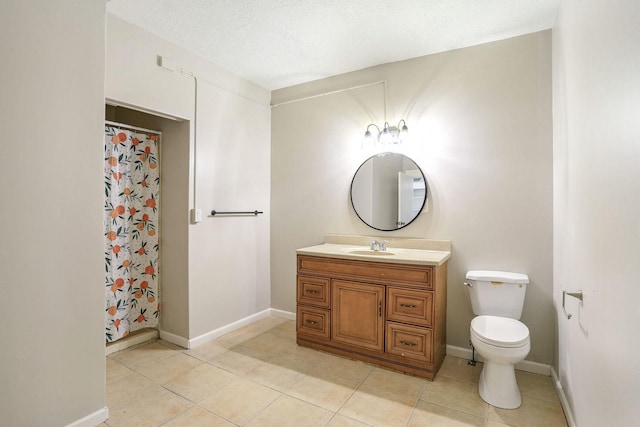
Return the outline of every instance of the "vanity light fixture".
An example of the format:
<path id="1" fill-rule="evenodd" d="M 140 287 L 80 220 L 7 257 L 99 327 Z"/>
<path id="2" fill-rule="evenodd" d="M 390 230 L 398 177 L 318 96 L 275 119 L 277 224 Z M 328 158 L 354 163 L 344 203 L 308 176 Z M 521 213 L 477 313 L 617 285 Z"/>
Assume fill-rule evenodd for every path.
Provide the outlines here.
<path id="1" fill-rule="evenodd" d="M 404 119 L 401 119 L 397 126 L 390 126 L 388 122 L 385 122 L 382 130 L 376 125 L 372 123 L 367 126 L 364 138 L 366 142 L 371 143 L 371 142 L 382 145 L 393 145 L 402 143 L 408 133 L 408 128 Z M 370 130 L 371 127 L 375 127 L 377 131 L 377 135 L 373 135 Z"/>

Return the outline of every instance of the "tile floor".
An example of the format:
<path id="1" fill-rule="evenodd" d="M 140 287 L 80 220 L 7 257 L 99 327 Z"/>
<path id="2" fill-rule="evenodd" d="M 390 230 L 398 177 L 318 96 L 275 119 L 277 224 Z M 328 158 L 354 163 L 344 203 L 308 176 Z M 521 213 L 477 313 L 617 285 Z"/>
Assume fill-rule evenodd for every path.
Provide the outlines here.
<path id="1" fill-rule="evenodd" d="M 100 426 L 118 427 L 123 426 L 250 426 L 296 427 L 313 426 L 341 427 L 372 426 L 396 426 L 409 427 L 428 426 L 545 427 L 566 426 L 564 415 L 550 377 L 516 371 L 524 403 L 518 410 L 501 410 L 483 402 L 477 392 L 477 383 L 482 367 L 480 363 L 474 368 L 461 359 L 448 356 L 434 382 L 297 346 L 295 340 L 295 322 L 270 316 L 192 350 L 186 350 L 161 340 L 145 343 L 107 356 L 107 403 L 110 418 Z"/>

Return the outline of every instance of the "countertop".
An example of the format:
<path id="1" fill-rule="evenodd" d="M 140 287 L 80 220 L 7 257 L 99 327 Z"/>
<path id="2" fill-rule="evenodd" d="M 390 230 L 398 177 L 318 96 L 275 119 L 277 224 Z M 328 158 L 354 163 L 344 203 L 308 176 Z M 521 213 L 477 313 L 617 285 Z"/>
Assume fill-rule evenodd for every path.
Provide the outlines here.
<path id="1" fill-rule="evenodd" d="M 439 266 L 446 262 L 451 257 L 450 241 L 439 241 L 424 239 L 389 239 L 386 251 L 375 252 L 370 250 L 370 242 L 374 239 L 379 241 L 385 240 L 367 236 L 347 236 L 327 235 L 325 243 L 296 250 L 296 254 L 333 258 L 359 260 L 375 262 Z M 426 249 L 431 247 L 435 249 Z"/>

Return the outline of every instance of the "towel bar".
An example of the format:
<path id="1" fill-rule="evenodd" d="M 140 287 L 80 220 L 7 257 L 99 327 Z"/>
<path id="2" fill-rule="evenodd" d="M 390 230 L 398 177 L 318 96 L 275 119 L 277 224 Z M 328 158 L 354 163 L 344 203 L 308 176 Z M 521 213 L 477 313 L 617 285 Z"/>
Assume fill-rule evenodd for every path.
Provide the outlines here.
<path id="1" fill-rule="evenodd" d="M 211 213 L 212 216 L 219 215 L 252 215 L 256 216 L 259 214 L 263 214 L 263 212 L 261 211 L 256 210 L 252 211 L 220 211 L 212 210 Z"/>

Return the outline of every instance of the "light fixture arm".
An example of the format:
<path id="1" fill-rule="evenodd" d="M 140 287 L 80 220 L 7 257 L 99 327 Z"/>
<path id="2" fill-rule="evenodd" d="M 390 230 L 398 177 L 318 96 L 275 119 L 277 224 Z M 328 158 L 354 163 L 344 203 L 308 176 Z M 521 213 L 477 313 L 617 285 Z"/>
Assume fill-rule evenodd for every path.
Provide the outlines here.
<path id="1" fill-rule="evenodd" d="M 372 126 L 376 128 L 378 132 L 378 135 L 375 136 L 377 137 L 380 133 L 380 128 L 376 125 L 372 123 L 367 126 L 365 134 L 365 138 L 371 138 L 372 136 L 372 135 L 369 129 Z"/>
<path id="2" fill-rule="evenodd" d="M 365 140 L 373 141 L 382 145 L 393 144 L 400 144 L 408 132 L 408 128 L 404 119 L 400 119 L 397 126 L 392 126 L 385 120 L 382 130 L 377 125 L 372 123 L 367 126 L 365 133 Z M 371 126 L 375 127 L 378 132 L 375 139 L 370 130 Z"/>

